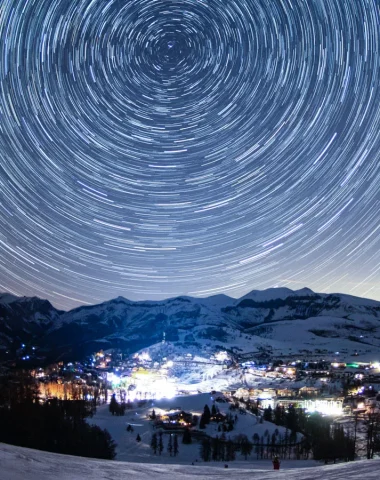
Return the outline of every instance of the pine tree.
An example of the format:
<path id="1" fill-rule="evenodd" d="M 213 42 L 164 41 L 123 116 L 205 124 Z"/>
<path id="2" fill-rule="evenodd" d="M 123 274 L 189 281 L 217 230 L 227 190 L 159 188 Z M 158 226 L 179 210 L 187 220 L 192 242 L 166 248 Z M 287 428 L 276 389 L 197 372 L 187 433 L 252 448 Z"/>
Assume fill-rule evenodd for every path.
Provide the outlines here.
<path id="1" fill-rule="evenodd" d="M 245 459 L 246 461 L 247 459 L 247 458 L 251 453 L 253 448 L 253 444 L 250 442 L 246 436 L 244 436 L 241 442 L 241 454 L 244 455 Z"/>
<path id="2" fill-rule="evenodd" d="M 264 436 L 261 436 L 260 441 L 260 457 L 262 460 L 264 453 Z"/>
<path id="3" fill-rule="evenodd" d="M 272 416 L 273 412 L 271 406 L 269 405 L 268 407 L 264 409 L 264 414 L 263 414 L 265 422 L 266 421 L 272 422 Z"/>
<path id="4" fill-rule="evenodd" d="M 259 444 L 260 440 L 259 438 L 256 442 L 254 438 L 255 451 L 257 460 L 259 459 L 260 451 L 261 450 L 260 443 Z M 256 433 L 255 435 L 257 435 Z"/>
<path id="5" fill-rule="evenodd" d="M 209 438 L 206 438 L 202 440 L 202 441 L 200 449 L 200 455 L 201 457 L 205 462 L 210 461 L 211 455 L 211 442 Z"/>
<path id="6" fill-rule="evenodd" d="M 209 424 L 210 422 L 211 414 L 210 409 L 206 403 L 203 414 L 205 424 Z"/>
<path id="7" fill-rule="evenodd" d="M 211 453 L 212 459 L 212 460 L 216 461 L 220 459 L 220 440 L 218 436 L 214 437 L 216 438 L 212 438 L 211 443 L 212 455 Z"/>
<path id="8" fill-rule="evenodd" d="M 116 395 L 114 393 L 111 398 L 111 400 L 109 406 L 109 410 L 112 415 L 113 415 L 118 412 L 119 409 L 119 405 L 116 399 Z"/>
<path id="9" fill-rule="evenodd" d="M 173 443 L 173 453 L 175 457 L 179 452 L 178 442 L 178 438 L 177 434 L 174 434 Z"/>
<path id="10" fill-rule="evenodd" d="M 182 443 L 185 444 L 190 444 L 192 443 L 192 439 L 190 430 L 187 428 L 186 428 L 183 434 Z"/>
<path id="11" fill-rule="evenodd" d="M 253 438 L 253 440 L 254 444 L 258 444 L 260 440 L 260 438 L 258 434 L 259 433 L 254 433 Z"/>
<path id="12" fill-rule="evenodd" d="M 164 448 L 163 443 L 162 432 L 159 432 L 158 449 L 159 454 L 160 456 Z"/>
<path id="13" fill-rule="evenodd" d="M 227 461 L 231 461 L 235 460 L 235 446 L 231 439 L 229 438 L 226 443 L 226 455 L 225 460 Z"/>
<path id="14" fill-rule="evenodd" d="M 168 441 L 167 450 L 169 452 L 170 456 L 172 456 L 173 448 L 172 438 L 172 434 L 170 434 L 169 437 Z"/>
<path id="15" fill-rule="evenodd" d="M 137 442 L 141 442 L 141 438 L 139 434 L 137 434 L 136 440 Z"/>
<path id="16" fill-rule="evenodd" d="M 151 441 L 151 447 L 153 450 L 154 454 L 156 454 L 158 446 L 158 444 L 157 433 L 153 433 Z"/>
<path id="17" fill-rule="evenodd" d="M 288 411 L 285 418 L 285 425 L 288 429 L 292 431 L 296 431 L 298 427 L 298 418 L 296 410 L 293 406 L 289 406 Z"/>
<path id="18" fill-rule="evenodd" d="M 224 433 L 221 434 L 220 438 L 219 453 L 219 457 L 221 461 L 225 461 L 226 455 L 226 438 Z"/>
<path id="19" fill-rule="evenodd" d="M 366 416 L 366 453 L 367 459 L 372 459 L 374 456 L 374 454 L 380 451 L 380 413 L 373 406 L 369 411 Z"/>
<path id="20" fill-rule="evenodd" d="M 283 407 L 279 405 L 278 404 L 274 411 L 274 423 L 277 425 L 284 425 L 285 421 L 285 411 L 284 407 Z"/>
<path id="21" fill-rule="evenodd" d="M 199 429 L 205 429 L 206 427 L 205 415 L 203 414 L 202 413 L 199 424 Z"/>

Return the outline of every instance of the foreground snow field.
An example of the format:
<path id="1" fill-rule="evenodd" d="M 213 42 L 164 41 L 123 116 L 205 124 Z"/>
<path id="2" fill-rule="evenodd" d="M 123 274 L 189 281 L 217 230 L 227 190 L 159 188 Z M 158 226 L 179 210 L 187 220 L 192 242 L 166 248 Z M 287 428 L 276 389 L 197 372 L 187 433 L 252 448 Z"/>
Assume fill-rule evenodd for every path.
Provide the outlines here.
<path id="1" fill-rule="evenodd" d="M 249 465 L 244 464 L 244 468 L 237 468 L 231 465 L 228 469 L 224 468 L 223 464 L 210 466 L 204 464 L 194 465 L 166 465 L 144 464 L 96 460 L 79 457 L 67 456 L 27 449 L 4 444 L 0 444 L 0 480 L 130 480 L 164 480 L 168 479 L 173 480 L 179 479 L 184 480 L 193 479 L 202 480 L 213 479 L 217 480 L 222 479 L 238 480 L 256 478 L 262 480 L 280 479 L 305 480 L 360 480 L 364 478 L 368 480 L 379 478 L 380 460 L 362 461 L 333 465 L 316 466 L 307 468 L 297 468 L 298 462 L 283 463 L 281 471 L 274 471 L 268 463 L 257 462 Z"/>

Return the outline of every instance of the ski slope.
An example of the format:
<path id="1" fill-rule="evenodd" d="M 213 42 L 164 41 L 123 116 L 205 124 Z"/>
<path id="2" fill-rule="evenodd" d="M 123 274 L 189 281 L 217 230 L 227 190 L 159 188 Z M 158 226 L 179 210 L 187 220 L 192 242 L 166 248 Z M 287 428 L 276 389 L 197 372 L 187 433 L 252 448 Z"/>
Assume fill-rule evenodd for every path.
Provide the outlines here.
<path id="1" fill-rule="evenodd" d="M 2 444 L 0 444 L 0 480 L 124 480 L 128 479 L 135 480 L 185 480 L 194 479 L 201 480 L 218 479 L 240 480 L 244 478 L 248 479 L 273 480 L 335 480 L 347 479 L 354 480 L 370 480 L 379 478 L 380 460 L 366 460 L 334 465 L 321 465 L 304 468 L 305 463 L 295 461 L 283 462 L 280 471 L 273 471 L 270 461 L 232 464 L 226 469 L 223 464 L 216 464 L 178 465 L 172 464 L 166 465 L 146 464 L 99 460 L 61 455 Z M 316 465 L 312 461 L 308 465 Z"/>

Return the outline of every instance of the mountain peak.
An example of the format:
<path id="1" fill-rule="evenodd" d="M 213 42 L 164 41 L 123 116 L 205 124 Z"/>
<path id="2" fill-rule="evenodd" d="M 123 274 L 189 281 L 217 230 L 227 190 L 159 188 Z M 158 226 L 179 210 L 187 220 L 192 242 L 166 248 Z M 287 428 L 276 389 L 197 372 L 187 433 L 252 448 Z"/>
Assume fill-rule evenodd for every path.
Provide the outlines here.
<path id="1" fill-rule="evenodd" d="M 7 292 L 0 292 L 0 304 L 8 304 L 18 300 L 22 298 Z"/>
<path id="2" fill-rule="evenodd" d="M 129 302 L 129 300 L 123 296 L 119 296 L 115 298 L 114 297 L 113 301 L 120 302 Z"/>
<path id="3" fill-rule="evenodd" d="M 248 299 L 253 300 L 257 302 L 261 302 L 266 301 L 278 299 L 284 299 L 295 294 L 294 290 L 284 287 L 279 288 L 270 288 L 263 290 L 254 290 L 243 296 L 239 301 Z"/>
<path id="4" fill-rule="evenodd" d="M 307 296 L 316 295 L 316 293 L 307 287 L 304 287 L 304 288 L 297 290 L 294 291 L 295 294 L 297 294 L 297 296 Z"/>

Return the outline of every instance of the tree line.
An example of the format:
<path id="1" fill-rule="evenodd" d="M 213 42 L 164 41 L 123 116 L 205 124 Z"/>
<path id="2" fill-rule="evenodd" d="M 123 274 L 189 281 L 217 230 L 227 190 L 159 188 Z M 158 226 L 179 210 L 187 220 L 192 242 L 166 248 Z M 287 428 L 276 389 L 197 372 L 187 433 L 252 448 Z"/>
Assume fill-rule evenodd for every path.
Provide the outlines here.
<path id="1" fill-rule="evenodd" d="M 152 449 L 154 454 L 158 454 L 161 455 L 164 449 L 163 432 L 153 433 L 152 436 L 150 445 Z M 168 453 L 172 456 L 177 456 L 179 452 L 178 435 L 170 433 L 168 436 L 167 445 L 166 445 Z"/>
<path id="2" fill-rule="evenodd" d="M 304 442 L 313 454 L 313 458 L 317 460 L 334 461 L 338 459 L 348 461 L 354 460 L 358 454 L 363 454 L 369 459 L 373 458 L 376 453 L 380 452 L 380 411 L 376 407 L 368 408 L 364 413 L 354 413 L 351 422 L 347 422 L 346 429 L 342 424 L 336 423 L 332 417 L 324 416 L 318 413 L 306 414 L 304 410 L 293 406 L 286 408 L 279 405 L 274 409 L 269 408 L 264 409 L 263 418 L 290 430 L 290 436 L 294 436 L 296 432 L 300 432 L 304 437 Z M 359 439 L 358 432 L 359 425 L 363 427 L 363 435 Z"/>
<path id="3" fill-rule="evenodd" d="M 273 409 L 269 407 L 264 409 L 261 416 L 257 404 L 240 400 L 230 407 L 231 411 L 246 409 L 258 415 L 260 424 L 265 420 L 286 428 L 282 434 L 277 428 L 270 434 L 268 430 L 261 437 L 256 433 L 250 438 L 246 435 L 238 435 L 226 438 L 226 432 L 231 432 L 237 420 L 231 413 L 217 419 L 222 427 L 217 429 L 222 434 L 213 438 L 206 436 L 201 440 L 200 452 L 201 458 L 205 461 L 233 461 L 238 452 L 246 458 L 252 454 L 258 459 L 271 459 L 275 457 L 293 459 L 307 459 L 312 457 L 317 460 L 322 460 L 326 462 L 339 460 L 350 461 L 354 460 L 358 454 L 364 454 L 369 459 L 374 457 L 375 453 L 380 452 L 380 411 L 374 407 L 361 414 L 355 414 L 352 424 L 347 427 L 334 421 L 332 417 L 323 416 L 319 413 L 307 414 L 304 410 L 291 405 L 286 408 L 280 405 Z M 206 404 L 200 423 L 201 428 L 213 421 L 218 414 L 218 409 L 213 406 L 211 411 Z M 360 423 L 364 428 L 364 435 L 359 443 L 358 428 Z"/>
<path id="4" fill-rule="evenodd" d="M 22 371 L 16 371 L 0 378 L 0 442 L 57 453 L 105 459 L 112 459 L 116 456 L 115 449 L 116 445 L 108 431 L 87 423 L 86 419 L 92 417 L 96 411 L 96 403 L 83 400 L 66 400 L 50 399 L 43 402 L 39 397 L 38 385 L 28 372 Z"/>

